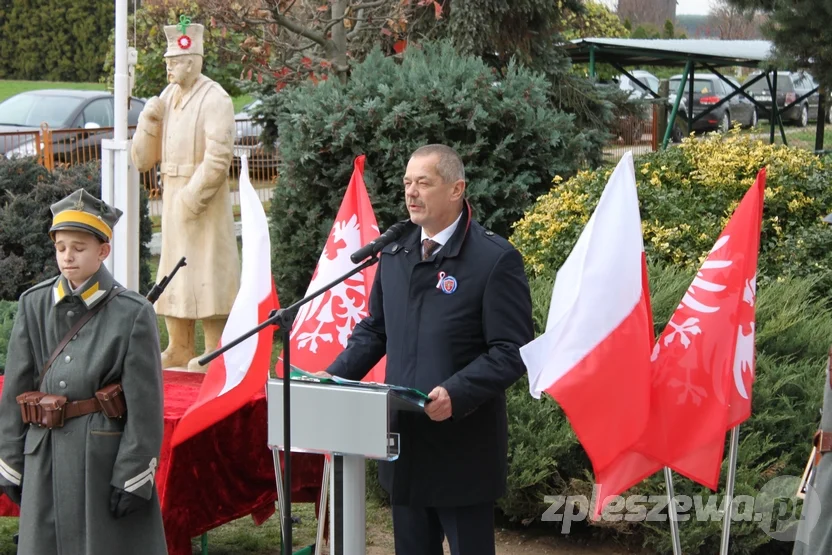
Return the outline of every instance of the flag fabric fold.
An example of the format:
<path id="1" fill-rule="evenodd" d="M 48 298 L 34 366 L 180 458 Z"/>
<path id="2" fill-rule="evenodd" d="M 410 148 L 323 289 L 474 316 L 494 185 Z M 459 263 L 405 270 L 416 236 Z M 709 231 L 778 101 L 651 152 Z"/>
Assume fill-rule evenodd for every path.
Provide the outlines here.
<path id="1" fill-rule="evenodd" d="M 626 454 L 642 435 L 648 420 L 651 382 L 651 352 L 654 339 L 641 226 L 632 155 L 627 152 L 612 173 L 594 212 L 569 256 L 557 273 L 545 333 L 520 349 L 528 371 L 531 395 L 538 399 L 544 391 L 560 404 L 591 461 L 596 477 Z M 600 512 L 603 504 L 599 502 L 595 512 Z"/>
<path id="2" fill-rule="evenodd" d="M 291 364 L 309 372 L 324 371 L 346 347 L 355 325 L 369 314 L 369 301 L 376 271 L 376 266 L 370 266 L 317 297 L 300 308 L 296 317 L 291 334 Z M 362 246 L 379 237 L 380 233 L 364 179 L 365 155 L 360 155 L 354 160 L 353 172 L 338 212 L 308 288 L 307 295 L 324 287 L 358 266 L 350 260 L 350 255 Z M 365 377 L 363 381 L 384 382 L 386 356 Z M 278 363 L 276 371 L 282 377 L 282 364 Z"/>
<path id="3" fill-rule="evenodd" d="M 726 432 L 747 419 L 751 412 L 751 392 L 754 379 L 756 279 L 762 220 L 766 174 L 765 168 L 759 171 L 754 184 L 745 194 L 694 278 L 653 350 L 654 374 L 650 425 L 645 435 L 643 451 L 677 472 L 713 490 L 717 489 L 724 450 Z"/>
<path id="4" fill-rule="evenodd" d="M 197 399 L 185 413 L 175 429 L 171 442 L 173 447 L 194 436 L 242 407 L 256 394 L 263 392 L 268 379 L 272 349 L 273 327 L 266 327 L 210 362 Z M 261 202 L 249 179 L 247 158 L 243 156 L 239 183 L 242 247 L 242 266 L 240 287 L 223 331 L 219 347 L 236 339 L 266 320 L 271 312 L 279 306 L 271 271 L 271 252 L 268 222 Z"/>

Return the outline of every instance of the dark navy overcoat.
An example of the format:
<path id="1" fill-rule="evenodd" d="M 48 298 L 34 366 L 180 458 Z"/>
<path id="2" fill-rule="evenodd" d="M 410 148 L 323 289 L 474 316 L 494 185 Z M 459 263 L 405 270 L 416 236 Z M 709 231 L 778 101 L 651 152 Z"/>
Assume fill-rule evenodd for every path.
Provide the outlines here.
<path id="1" fill-rule="evenodd" d="M 398 412 L 394 431 L 400 433 L 400 456 L 396 461 L 379 463 L 379 479 L 394 503 L 421 506 L 459 506 L 492 501 L 504 495 L 507 469 L 507 421 L 505 392 L 526 370 L 518 349 L 533 339 L 532 311 L 529 287 L 520 254 L 505 239 L 487 230 L 471 218 L 467 202 L 458 226 L 448 243 L 427 260 L 421 261 L 421 229 L 412 223 L 399 240 L 386 246 L 381 253 L 369 305 L 369 316 L 357 324 L 346 348 L 328 369 L 331 374 L 359 380 L 386 354 L 386 383 L 416 388 L 427 394 L 441 384 L 448 392 L 452 403 L 453 417 L 437 423 L 421 412 Z"/>

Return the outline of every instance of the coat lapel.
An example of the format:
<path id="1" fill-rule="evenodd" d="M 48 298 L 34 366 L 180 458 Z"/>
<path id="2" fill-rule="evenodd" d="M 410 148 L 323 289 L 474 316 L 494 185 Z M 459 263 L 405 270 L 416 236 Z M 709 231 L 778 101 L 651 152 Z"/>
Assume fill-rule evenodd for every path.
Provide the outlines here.
<path id="1" fill-rule="evenodd" d="M 91 308 L 103 299 L 114 285 L 114 279 L 106 267 L 102 264 L 98 271 L 88 280 L 81 290 L 74 293 L 74 295 L 80 298 L 88 309 Z M 63 275 L 58 279 L 53 287 L 53 299 L 55 306 L 63 300 L 73 295 L 71 286 Z"/>
<path id="2" fill-rule="evenodd" d="M 467 236 L 471 221 L 471 207 L 467 200 L 463 203 L 462 216 L 456 229 L 448 242 L 436 255 L 436 263 L 440 264 L 446 258 L 454 258 L 458 255 Z"/>

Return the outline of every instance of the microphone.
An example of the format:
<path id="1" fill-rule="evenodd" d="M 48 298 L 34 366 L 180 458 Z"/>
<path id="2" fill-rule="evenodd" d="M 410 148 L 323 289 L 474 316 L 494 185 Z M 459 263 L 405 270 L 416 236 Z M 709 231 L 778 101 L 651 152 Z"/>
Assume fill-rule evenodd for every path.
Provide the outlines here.
<path id="1" fill-rule="evenodd" d="M 376 254 L 382 250 L 385 246 L 399 238 L 403 233 L 407 226 L 410 220 L 404 220 L 394 224 L 387 229 L 384 233 L 374 240 L 357 250 L 350 256 L 350 260 L 355 264 L 357 264 L 368 257 Z"/>

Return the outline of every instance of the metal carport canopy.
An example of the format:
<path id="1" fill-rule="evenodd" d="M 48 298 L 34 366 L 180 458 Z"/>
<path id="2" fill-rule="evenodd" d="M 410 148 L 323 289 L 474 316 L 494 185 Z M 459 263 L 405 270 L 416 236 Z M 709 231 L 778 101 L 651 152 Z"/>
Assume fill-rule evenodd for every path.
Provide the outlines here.
<path id="1" fill-rule="evenodd" d="M 605 63 L 614 62 L 624 65 L 685 66 L 688 60 L 692 60 L 696 63 L 704 63 L 719 67 L 743 66 L 748 67 L 756 67 L 773 56 L 773 46 L 770 41 L 762 40 L 675 39 L 627 39 L 605 38 L 585 38 L 572 40 L 564 46 L 573 63 L 601 62 Z"/>
<path id="2" fill-rule="evenodd" d="M 776 98 L 776 79 L 769 78 L 776 73 L 773 42 L 765 40 L 677 39 L 581 38 L 564 44 L 565 51 L 574 63 L 588 63 L 592 75 L 596 63 L 608 63 L 627 74 L 630 78 L 638 82 L 623 66 L 650 66 L 683 67 L 684 71 L 670 120 L 674 120 L 682 93 L 682 86 L 687 80 L 690 85 L 689 98 L 693 102 L 693 81 L 687 77 L 693 74 L 697 64 L 715 74 L 734 90 L 729 97 L 741 94 L 760 107 L 745 91 L 750 81 L 738 89 L 716 70 L 721 67 L 747 67 L 763 69 L 772 98 Z M 816 141 L 816 152 L 822 152 L 825 115 L 824 99 L 826 94 L 821 94 L 818 110 Z M 777 103 L 772 102 L 770 142 L 774 142 L 775 126 L 779 125 L 784 144 L 786 144 L 786 138 Z M 784 107 L 783 111 L 817 91 L 818 87 Z M 663 149 L 667 144 L 670 134 L 669 126 L 663 142 Z M 688 123 L 692 122 L 692 115 L 688 114 Z"/>

